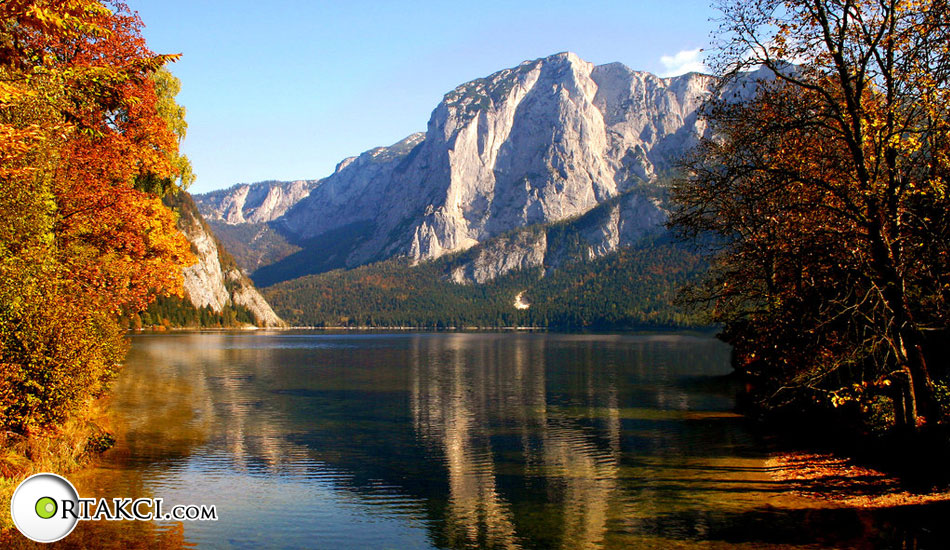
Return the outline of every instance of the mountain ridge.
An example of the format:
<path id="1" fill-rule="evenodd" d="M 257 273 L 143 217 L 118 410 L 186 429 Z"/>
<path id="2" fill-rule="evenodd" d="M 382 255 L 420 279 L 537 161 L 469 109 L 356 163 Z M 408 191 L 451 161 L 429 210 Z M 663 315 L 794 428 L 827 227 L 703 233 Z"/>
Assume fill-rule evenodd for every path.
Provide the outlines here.
<path id="1" fill-rule="evenodd" d="M 585 214 L 606 201 L 658 179 L 673 168 L 678 157 L 708 131 L 697 115 L 698 106 L 714 92 L 718 78 L 698 73 L 663 78 L 616 63 L 594 65 L 567 51 L 527 62 L 460 85 L 446 93 L 430 117 L 425 133 L 416 133 L 388 147 L 378 147 L 342 160 L 332 174 L 311 184 L 309 192 L 263 223 L 289 245 L 270 264 L 286 261 L 297 264 L 283 276 L 291 277 L 339 268 L 350 268 L 402 255 L 417 263 L 464 250 L 518 227 L 556 222 Z M 666 213 L 659 202 L 643 202 L 638 218 L 625 220 L 626 229 L 647 232 L 661 225 Z M 258 212 L 249 210 L 240 216 L 210 208 L 205 197 L 198 196 L 198 205 L 224 234 Z M 242 264 L 243 268 L 255 274 L 269 266 Z M 325 250 L 327 240 L 334 241 L 332 254 Z"/>

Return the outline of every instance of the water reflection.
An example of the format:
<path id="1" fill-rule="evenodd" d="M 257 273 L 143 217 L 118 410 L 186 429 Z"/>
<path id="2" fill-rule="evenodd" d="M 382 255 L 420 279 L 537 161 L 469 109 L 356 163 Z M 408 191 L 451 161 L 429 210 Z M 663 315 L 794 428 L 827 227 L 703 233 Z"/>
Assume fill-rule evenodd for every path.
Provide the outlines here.
<path id="1" fill-rule="evenodd" d="M 507 459 L 495 455 L 507 451 L 518 454 L 525 479 L 544 481 L 545 493 L 560 505 L 561 548 L 594 548 L 603 540 L 607 527 L 608 507 L 617 489 L 621 435 L 615 384 L 596 389 L 590 379 L 585 387 L 589 413 L 595 412 L 595 401 L 604 393 L 608 410 L 603 425 L 593 429 L 547 406 L 545 339 L 535 338 L 526 342 L 479 340 L 457 335 L 434 342 L 413 342 L 410 359 L 411 405 L 415 429 L 428 446 L 443 453 L 449 480 L 449 504 L 445 520 L 447 543 L 452 547 L 524 548 L 510 504 L 499 492 L 496 462 Z M 555 513 L 548 506 L 545 514 Z M 593 421 L 594 414 L 584 418 Z"/>
<path id="2" fill-rule="evenodd" d="M 650 336 L 493 334 L 366 335 L 213 333 L 137 337 L 113 401 L 122 437 L 100 468 L 75 480 L 83 496 L 161 496 L 171 503 L 216 503 L 220 520 L 214 523 L 143 526 L 89 523 L 71 548 L 95 539 L 163 541 L 170 548 L 190 544 L 203 548 L 662 548 L 875 547 L 906 539 L 917 542 L 927 523 L 909 524 L 906 515 L 823 510 L 792 496 L 764 472 L 761 446 L 732 412 L 733 391 L 715 377 L 728 372 L 728 349 L 710 338 L 675 335 Z"/>
<path id="3" fill-rule="evenodd" d="M 709 446 L 704 427 L 690 427 L 689 416 L 678 413 L 691 410 L 702 424 L 704 410 L 720 408 L 730 397 L 688 390 L 682 383 L 685 372 L 694 376 L 706 373 L 722 374 L 726 358 L 715 342 L 664 337 L 638 338 L 545 336 L 493 338 L 453 335 L 433 341 L 414 341 L 410 358 L 411 406 L 415 430 L 430 449 L 442 455 L 449 481 L 449 503 L 445 516 L 446 544 L 451 547 L 543 548 L 603 548 L 611 532 L 644 532 L 644 524 L 637 521 L 694 492 L 696 487 L 661 487 L 664 464 L 673 459 L 676 468 L 696 452 L 697 440 L 703 441 L 699 455 L 718 452 Z M 714 443 L 729 446 L 734 455 L 737 437 L 731 436 Z M 741 432 L 741 426 L 734 422 L 723 430 Z M 624 461 L 624 443 L 628 448 L 627 465 Z M 624 421 L 633 429 L 624 432 Z"/>

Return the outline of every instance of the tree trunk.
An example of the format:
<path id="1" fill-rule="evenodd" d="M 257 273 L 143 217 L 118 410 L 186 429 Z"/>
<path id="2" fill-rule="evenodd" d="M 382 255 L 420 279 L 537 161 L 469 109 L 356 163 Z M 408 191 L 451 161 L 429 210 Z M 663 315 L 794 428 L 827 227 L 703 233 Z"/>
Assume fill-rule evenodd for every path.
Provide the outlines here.
<path id="1" fill-rule="evenodd" d="M 907 369 L 911 378 L 911 383 L 917 410 L 928 421 L 935 422 L 940 420 L 941 412 L 937 401 L 935 388 L 929 372 L 919 339 L 919 334 L 908 334 L 909 340 L 902 337 L 902 342 L 906 349 Z"/>
<path id="2" fill-rule="evenodd" d="M 885 329 L 889 337 L 898 368 L 906 372 L 911 389 L 914 423 L 912 427 L 916 429 L 917 415 L 923 415 L 927 421 L 937 421 L 940 417 L 940 410 L 936 398 L 936 392 L 927 367 L 922 347 L 922 338 L 914 323 L 912 314 L 906 298 L 904 281 L 897 268 L 896 255 L 885 234 L 884 225 L 878 218 L 873 218 L 869 230 L 871 241 L 872 262 L 871 266 L 877 283 L 882 290 L 881 298 L 892 314 Z M 880 206 L 874 203 L 875 210 Z"/>
<path id="3" fill-rule="evenodd" d="M 907 428 L 911 431 L 916 431 L 918 422 L 916 393 L 914 386 L 914 378 L 909 368 L 905 367 L 902 371 L 906 378 L 901 385 L 901 395 L 903 399 L 902 408 L 903 406 L 903 428 Z"/>

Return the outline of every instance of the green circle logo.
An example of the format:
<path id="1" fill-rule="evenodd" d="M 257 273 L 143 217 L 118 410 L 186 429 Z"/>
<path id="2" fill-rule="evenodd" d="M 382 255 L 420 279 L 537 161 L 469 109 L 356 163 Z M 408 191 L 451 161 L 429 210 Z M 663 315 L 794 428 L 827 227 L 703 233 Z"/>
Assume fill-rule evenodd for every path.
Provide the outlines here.
<path id="1" fill-rule="evenodd" d="M 48 473 L 37 473 L 24 480 L 18 485 L 10 499 L 10 514 L 16 528 L 27 538 L 33 541 L 44 543 L 54 542 L 64 538 L 78 525 L 79 518 L 63 513 L 66 501 L 70 501 L 74 507 L 78 507 L 79 499 L 78 493 L 69 481 L 59 475 Z"/>
<path id="2" fill-rule="evenodd" d="M 56 514 L 57 506 L 56 501 L 49 497 L 42 497 L 36 502 L 35 509 L 38 516 L 44 519 L 50 519 Z"/>

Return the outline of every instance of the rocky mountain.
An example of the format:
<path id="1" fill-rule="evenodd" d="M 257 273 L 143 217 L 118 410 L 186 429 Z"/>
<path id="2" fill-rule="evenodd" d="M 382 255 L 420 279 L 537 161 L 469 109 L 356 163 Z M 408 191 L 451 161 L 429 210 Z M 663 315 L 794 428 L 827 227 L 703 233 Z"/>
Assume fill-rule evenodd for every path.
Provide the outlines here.
<path id="1" fill-rule="evenodd" d="M 567 264 L 582 261 L 591 261 L 608 255 L 623 247 L 632 246 L 646 238 L 662 233 L 666 215 L 659 198 L 649 196 L 637 190 L 631 190 L 609 200 L 577 218 L 559 223 L 538 225 L 512 231 L 477 245 L 453 262 L 448 279 L 460 284 L 483 284 L 510 272 L 541 267 L 544 273 L 549 273 Z"/>
<path id="2" fill-rule="evenodd" d="M 237 184 L 227 189 L 214 191 L 204 194 L 192 195 L 199 210 L 207 221 L 222 221 L 229 224 L 256 223 L 265 223 L 280 217 L 292 206 L 309 195 L 311 191 L 319 182 L 318 180 L 300 180 L 291 182 L 266 181 L 252 184 Z"/>
<path id="3" fill-rule="evenodd" d="M 264 243 L 241 264 L 259 284 L 266 285 L 308 274 L 354 267 L 394 257 L 406 257 L 417 263 L 483 245 L 471 263 L 450 276 L 458 282 L 483 282 L 520 267 L 556 264 L 561 251 L 551 250 L 543 240 L 531 241 L 528 234 L 512 235 L 511 231 L 529 226 L 558 224 L 590 215 L 578 237 L 588 244 L 590 258 L 599 257 L 660 230 L 666 218 L 661 193 L 645 193 L 674 168 L 676 160 L 707 131 L 696 110 L 717 89 L 716 77 L 694 73 L 666 79 L 616 63 L 596 66 L 569 52 L 524 63 L 464 84 L 447 93 L 431 115 L 426 132 L 414 134 L 389 147 L 380 147 L 340 162 L 333 174 L 317 182 L 273 183 L 238 186 L 196 198 L 222 238 L 243 247 L 251 239 Z"/>
<path id="4" fill-rule="evenodd" d="M 227 252 L 221 246 L 202 217 L 188 193 L 182 192 L 177 195 L 166 197 L 166 203 L 179 214 L 178 227 L 191 243 L 197 262 L 184 269 L 184 286 L 187 300 L 196 308 L 207 307 L 219 314 L 228 306 L 240 306 L 248 310 L 257 325 L 268 327 L 284 326 L 284 324 Z"/>

